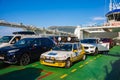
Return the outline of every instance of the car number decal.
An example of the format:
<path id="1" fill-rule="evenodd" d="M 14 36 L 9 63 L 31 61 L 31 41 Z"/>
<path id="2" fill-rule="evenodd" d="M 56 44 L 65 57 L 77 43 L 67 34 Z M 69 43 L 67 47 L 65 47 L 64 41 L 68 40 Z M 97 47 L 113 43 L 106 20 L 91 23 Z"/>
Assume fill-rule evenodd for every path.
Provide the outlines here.
<path id="1" fill-rule="evenodd" d="M 75 56 L 78 56 L 78 52 L 75 52 Z"/>

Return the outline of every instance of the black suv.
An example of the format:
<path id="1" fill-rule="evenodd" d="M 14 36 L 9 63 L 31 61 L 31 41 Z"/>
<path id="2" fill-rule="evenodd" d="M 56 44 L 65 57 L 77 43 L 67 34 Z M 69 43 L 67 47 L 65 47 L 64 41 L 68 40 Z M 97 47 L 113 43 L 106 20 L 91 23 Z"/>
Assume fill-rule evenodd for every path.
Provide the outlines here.
<path id="1" fill-rule="evenodd" d="M 0 60 L 6 63 L 12 64 L 19 63 L 21 65 L 25 65 L 29 64 L 30 61 L 34 59 L 39 59 L 39 58 L 41 54 L 41 53 L 45 52 L 49 50 L 55 45 L 53 41 L 51 39 L 47 38 L 43 37 L 45 38 L 25 38 L 20 40 L 13 45 L 11 46 L 4 47 L 0 49 Z"/>

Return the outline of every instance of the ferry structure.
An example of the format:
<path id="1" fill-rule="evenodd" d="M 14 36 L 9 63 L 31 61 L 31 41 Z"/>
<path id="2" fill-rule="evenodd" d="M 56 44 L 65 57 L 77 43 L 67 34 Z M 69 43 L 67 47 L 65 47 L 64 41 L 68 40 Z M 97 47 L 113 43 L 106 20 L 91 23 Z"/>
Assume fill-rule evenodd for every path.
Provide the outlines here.
<path id="1" fill-rule="evenodd" d="M 116 0 L 112 1 L 113 0 L 110 0 L 109 8 L 109 12 L 105 15 L 107 18 L 107 24 L 106 22 L 105 26 L 110 26 L 119 27 L 120 25 L 120 2 L 116 3 Z"/>
<path id="2" fill-rule="evenodd" d="M 77 26 L 77 27 L 74 32 L 75 35 L 80 39 L 91 37 L 104 37 L 111 38 L 120 37 L 120 2 L 117 2 L 117 0 L 110 0 L 109 9 L 109 13 L 108 11 L 105 15 L 107 19 L 106 23 L 102 24 L 104 25 L 98 26 L 85 27 Z"/>

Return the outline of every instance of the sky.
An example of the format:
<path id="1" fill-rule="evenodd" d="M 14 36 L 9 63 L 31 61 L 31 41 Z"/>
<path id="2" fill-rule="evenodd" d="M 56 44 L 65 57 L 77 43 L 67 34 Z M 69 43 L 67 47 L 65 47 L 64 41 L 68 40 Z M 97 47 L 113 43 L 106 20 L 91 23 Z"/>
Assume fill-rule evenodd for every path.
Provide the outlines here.
<path id="1" fill-rule="evenodd" d="M 42 28 L 43 27 L 47 28 L 50 26 L 77 26 L 79 25 L 84 26 L 88 25 L 101 24 L 106 21 L 106 19 L 105 15 L 108 11 L 109 7 L 109 0 L 0 0 L 0 20 L 5 20 L 3 21 L 18 23 L 22 23 L 26 25 L 31 25 Z M 17 29 L 0 26 L 0 36 L 3 35 L 11 33 L 13 29 L 13 31 L 18 30 L 23 30 L 21 29 Z M 3 33 L 4 30 L 6 30 L 7 31 Z"/>

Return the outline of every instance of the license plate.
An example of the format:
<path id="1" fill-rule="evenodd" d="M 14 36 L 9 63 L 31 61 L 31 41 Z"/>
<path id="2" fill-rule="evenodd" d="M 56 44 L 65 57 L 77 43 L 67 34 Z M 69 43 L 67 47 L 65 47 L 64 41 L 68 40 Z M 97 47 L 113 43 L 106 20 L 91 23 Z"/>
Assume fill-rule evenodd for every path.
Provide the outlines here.
<path id="1" fill-rule="evenodd" d="M 53 63 L 55 61 L 49 60 L 45 60 L 45 62 Z"/>
<path id="2" fill-rule="evenodd" d="M 0 56 L 0 59 L 4 59 L 5 58 Z"/>

